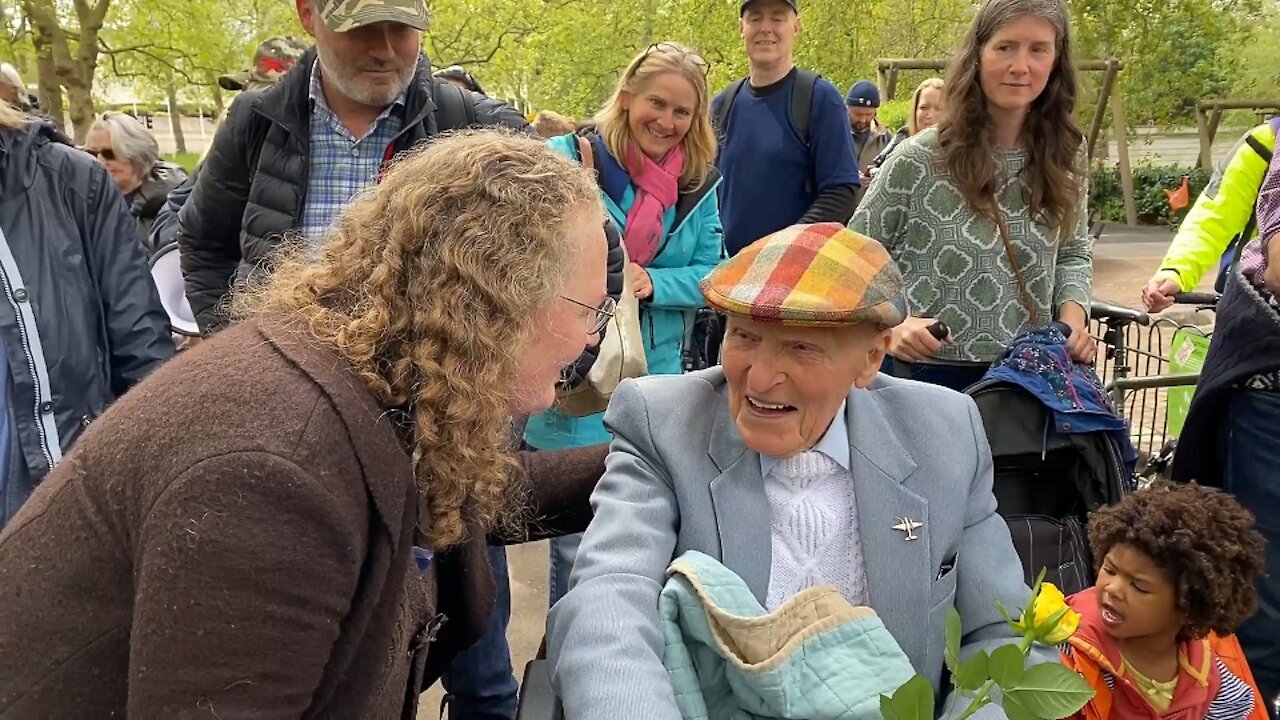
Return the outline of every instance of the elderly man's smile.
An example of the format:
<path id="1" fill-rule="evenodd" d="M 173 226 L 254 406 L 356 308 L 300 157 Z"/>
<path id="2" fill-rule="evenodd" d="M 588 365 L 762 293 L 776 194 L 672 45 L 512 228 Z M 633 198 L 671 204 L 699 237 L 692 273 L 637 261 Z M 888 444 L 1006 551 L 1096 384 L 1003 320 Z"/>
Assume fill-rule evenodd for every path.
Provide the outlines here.
<path id="1" fill-rule="evenodd" d="M 747 406 L 754 415 L 764 419 L 775 419 L 785 417 L 797 411 L 795 406 L 785 404 L 773 403 L 747 396 Z"/>

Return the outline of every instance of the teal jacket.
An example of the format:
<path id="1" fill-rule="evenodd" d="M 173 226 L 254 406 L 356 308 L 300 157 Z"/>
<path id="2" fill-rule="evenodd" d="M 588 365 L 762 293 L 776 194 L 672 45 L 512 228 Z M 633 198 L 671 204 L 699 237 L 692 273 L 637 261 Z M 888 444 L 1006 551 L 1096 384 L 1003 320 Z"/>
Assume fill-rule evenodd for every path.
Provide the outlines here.
<path id="1" fill-rule="evenodd" d="M 641 302 L 640 322 L 649 374 L 678 374 L 682 372 L 682 353 L 685 336 L 696 310 L 706 305 L 698 284 L 723 257 L 723 237 L 717 195 L 720 179 L 716 174 L 706 186 L 693 193 L 683 194 L 677 205 L 669 209 L 664 217 L 664 237 L 660 251 L 646 269 L 655 288 L 652 297 Z M 603 413 L 577 418 L 565 416 L 551 410 L 529 418 L 525 436 L 529 445 L 540 450 L 569 448 L 607 442 L 610 437 L 603 427 Z M 619 205 L 602 190 L 601 197 L 608 213 L 619 230 L 625 232 L 626 218 L 634 199 L 634 189 L 628 186 Z M 564 155 L 580 161 L 577 143 L 573 134 L 550 139 L 550 148 Z"/>
<path id="2" fill-rule="evenodd" d="M 767 615 L 744 581 L 716 560 L 698 551 L 687 551 L 671 564 L 659 602 L 666 666 L 683 720 L 749 720 L 755 718 L 794 718 L 800 720 L 879 720 L 881 695 L 891 694 L 915 674 L 902 650 L 872 608 L 851 606 L 832 586 L 813 587 L 801 592 Z"/>

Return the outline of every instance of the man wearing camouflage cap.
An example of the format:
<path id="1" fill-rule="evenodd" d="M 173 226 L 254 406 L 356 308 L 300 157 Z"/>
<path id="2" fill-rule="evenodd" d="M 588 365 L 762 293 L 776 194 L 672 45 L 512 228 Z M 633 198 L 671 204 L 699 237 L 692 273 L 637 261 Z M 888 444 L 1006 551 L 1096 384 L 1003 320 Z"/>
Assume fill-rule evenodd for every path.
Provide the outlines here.
<path id="1" fill-rule="evenodd" d="M 992 460 L 976 405 L 967 396 L 943 388 L 877 374 L 895 326 L 907 316 L 902 277 L 880 243 L 833 223 L 787 227 L 753 244 L 716 268 L 701 284 L 708 305 L 729 316 L 721 366 L 681 376 L 650 376 L 619 385 L 604 421 L 615 436 L 605 472 L 592 497 L 594 516 L 578 553 L 571 590 L 551 611 L 548 640 L 553 679 L 568 717 L 577 720 L 679 720 L 681 713 L 666 669 L 658 599 L 673 557 L 696 549 L 738 574 L 761 605 L 772 612 L 805 588 L 833 584 L 852 605 L 873 608 L 916 670 L 942 691 L 944 619 L 951 606 L 958 609 L 965 632 L 963 654 L 992 649 L 1015 639 L 992 601 L 1020 608 L 1030 595 L 1006 524 L 996 513 Z M 1042 652 L 1035 659 L 1056 663 L 1056 652 Z M 1002 717 L 998 710 L 984 707 L 981 717 Z"/>
<path id="2" fill-rule="evenodd" d="M 236 279 L 243 279 L 271 255 L 285 233 L 297 230 L 317 242 L 341 208 L 358 192 L 376 181 L 387 161 L 442 130 L 474 125 L 503 125 L 524 130 L 528 124 L 515 109 L 433 78 L 429 64 L 421 52 L 421 31 L 428 26 L 424 0 L 295 0 L 299 20 L 316 44 L 274 87 L 237 96 L 214 140 L 189 204 L 181 211 L 179 241 L 188 299 L 203 330 L 216 330 L 227 322 L 224 299 Z"/>
<path id="3" fill-rule="evenodd" d="M 266 89 L 276 84 L 310 48 L 306 43 L 295 38 L 285 37 L 272 37 L 261 43 L 255 53 L 252 65 L 243 71 L 219 76 L 218 83 L 221 88 L 235 92 Z M 143 244 L 149 256 L 154 256 L 161 250 L 177 242 L 178 233 L 178 214 L 191 196 L 203 162 L 202 156 L 200 165 L 176 187 L 169 192 L 164 205 L 156 216 L 150 232 Z M 194 344 L 191 339 L 186 344 Z"/>
<path id="4" fill-rule="evenodd" d="M 250 90 L 261 90 L 275 85 L 309 49 L 308 43 L 295 38 L 278 36 L 267 39 L 260 44 L 255 53 L 252 65 L 241 72 L 223 75 L 218 78 L 218 85 L 225 90 L 236 92 Z"/>

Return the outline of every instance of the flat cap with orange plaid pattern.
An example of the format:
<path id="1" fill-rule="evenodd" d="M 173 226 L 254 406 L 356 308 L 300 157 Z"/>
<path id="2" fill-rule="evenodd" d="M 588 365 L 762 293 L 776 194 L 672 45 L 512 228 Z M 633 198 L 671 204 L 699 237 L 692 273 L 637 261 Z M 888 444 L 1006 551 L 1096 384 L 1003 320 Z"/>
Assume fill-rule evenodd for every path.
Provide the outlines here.
<path id="1" fill-rule="evenodd" d="M 836 223 L 791 226 L 762 238 L 716 267 L 699 285 L 710 307 L 723 313 L 791 326 L 838 326 L 871 323 L 886 328 L 901 324 L 907 315 L 903 279 L 893 259 L 879 242 Z"/>

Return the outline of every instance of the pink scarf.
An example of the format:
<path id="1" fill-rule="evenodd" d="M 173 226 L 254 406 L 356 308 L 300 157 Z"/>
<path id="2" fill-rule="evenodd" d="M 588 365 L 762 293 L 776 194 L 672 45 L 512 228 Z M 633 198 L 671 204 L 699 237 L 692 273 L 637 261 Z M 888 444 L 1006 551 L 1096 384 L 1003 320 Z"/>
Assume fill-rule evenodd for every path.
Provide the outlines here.
<path id="1" fill-rule="evenodd" d="M 638 150 L 632 142 L 627 149 L 627 167 L 635 193 L 635 198 L 627 217 L 623 240 L 631 262 L 646 268 L 657 254 L 663 234 L 663 217 L 667 209 L 676 203 L 679 191 L 679 178 L 683 171 L 685 156 L 683 143 L 676 145 L 660 162 L 656 162 Z"/>

